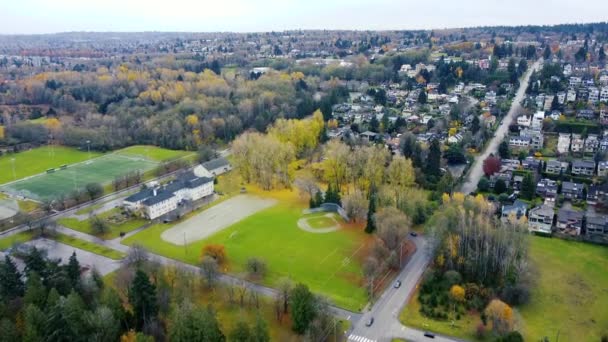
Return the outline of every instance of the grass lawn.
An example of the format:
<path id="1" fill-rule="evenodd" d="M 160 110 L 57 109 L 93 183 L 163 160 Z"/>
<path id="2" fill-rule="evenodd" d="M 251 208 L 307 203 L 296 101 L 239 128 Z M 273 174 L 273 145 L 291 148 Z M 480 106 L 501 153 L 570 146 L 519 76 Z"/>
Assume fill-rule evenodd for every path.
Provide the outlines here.
<path id="1" fill-rule="evenodd" d="M 334 214 L 330 217 L 324 216 L 328 214 L 326 212 L 318 214 L 303 216 L 307 218 L 307 221 L 311 228 L 322 229 L 336 226 L 341 221 L 341 218 L 338 218 L 337 214 Z"/>
<path id="2" fill-rule="evenodd" d="M 27 213 L 31 212 L 37 209 L 39 204 L 33 201 L 25 200 L 17 200 L 18 205 L 20 210 Z"/>
<path id="3" fill-rule="evenodd" d="M 99 237 L 106 239 L 112 239 L 120 236 L 120 232 L 127 233 L 145 225 L 148 221 L 138 218 L 130 218 L 121 223 L 113 223 L 107 220 L 114 215 L 119 214 L 119 209 L 115 208 L 103 213 L 97 216 L 109 223 L 110 231 L 104 235 Z M 75 218 L 60 218 L 58 223 L 68 228 L 88 234 L 95 235 L 91 229 L 90 219 L 80 221 Z"/>
<path id="4" fill-rule="evenodd" d="M 51 237 L 53 240 L 87 251 L 116 260 L 122 259 L 126 255 L 123 253 L 110 248 L 99 245 L 98 244 L 83 240 L 74 237 L 59 233 L 57 233 L 56 236 Z"/>
<path id="5" fill-rule="evenodd" d="M 193 152 L 178 150 L 172 150 L 161 148 L 156 146 L 142 145 L 135 145 L 119 150 L 114 153 L 127 156 L 143 157 L 147 159 L 160 162 L 161 161 L 183 157 L 187 155 L 194 154 Z"/>
<path id="6" fill-rule="evenodd" d="M 160 236 L 162 232 L 172 226 L 160 224 L 150 227 L 124 240 L 124 244 L 131 245 L 137 242 L 155 253 L 194 264 L 199 262 L 201 248 L 208 244 L 223 244 L 226 248 L 228 263 L 221 270 L 236 274 L 244 275 L 244 268 L 247 258 L 256 256 L 265 260 L 269 270 L 262 283 L 273 287 L 281 277 L 290 277 L 296 282 L 305 283 L 315 292 L 325 295 L 338 305 L 353 310 L 361 310 L 367 301 L 366 291 L 361 287 L 362 276 L 361 261 L 369 238 L 363 232 L 362 227 L 346 227 L 338 231 L 325 234 L 315 234 L 303 231 L 297 227 L 297 221 L 302 215 L 302 210 L 305 206 L 294 192 L 282 191 L 270 194 L 260 192 L 255 195 L 266 196 L 271 195 L 279 200 L 279 204 L 250 216 L 204 240 L 195 242 L 185 246 L 178 246 L 163 241 Z"/>
<path id="7" fill-rule="evenodd" d="M 20 244 L 31 240 L 35 237 L 33 233 L 31 232 L 25 231 L 1 238 L 0 239 L 0 250 L 5 250 L 12 247 L 12 246 L 16 244 Z"/>
<path id="8" fill-rule="evenodd" d="M 409 303 L 405 306 L 399 317 L 400 321 L 405 325 L 427 331 L 431 331 L 441 334 L 468 340 L 478 340 L 475 336 L 475 330 L 477 326 L 481 321 L 478 316 L 469 315 L 465 315 L 452 326 L 451 321 L 448 320 L 444 321 L 437 320 L 425 317 L 420 312 L 421 305 L 418 299 L 418 290 L 416 290 L 412 296 Z"/>
<path id="9" fill-rule="evenodd" d="M 537 283 L 531 294 L 531 302 L 519 309 L 524 322 L 522 331 L 526 340 L 536 341 L 547 335 L 553 341 L 559 331 L 559 339 L 565 341 L 599 341 L 603 333 L 608 335 L 608 247 L 534 236 L 531 240 L 530 253 L 537 276 Z"/>
<path id="10" fill-rule="evenodd" d="M 82 151 L 72 148 L 60 146 L 45 146 L 13 154 L 6 154 L 0 157 L 0 170 L 6 170 L 6 172 L 0 172 L 0 184 L 9 182 L 44 172 L 50 168 L 56 168 L 65 164 L 71 164 L 84 161 L 89 159 L 89 155 L 86 151 Z M 98 157 L 101 153 L 91 152 L 90 157 Z M 11 159 L 15 158 L 14 165 L 15 175 L 14 179 L 12 169 L 13 163 Z"/>

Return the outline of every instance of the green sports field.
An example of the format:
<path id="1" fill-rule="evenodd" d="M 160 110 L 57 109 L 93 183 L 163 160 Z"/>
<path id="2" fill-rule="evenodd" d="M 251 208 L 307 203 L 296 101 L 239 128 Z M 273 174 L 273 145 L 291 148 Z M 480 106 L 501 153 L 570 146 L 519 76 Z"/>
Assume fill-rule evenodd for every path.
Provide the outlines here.
<path id="1" fill-rule="evenodd" d="M 124 156 L 117 154 L 107 154 L 107 155 L 73 165 L 69 165 L 67 169 L 62 170 L 58 170 L 52 173 L 46 173 L 35 176 L 4 186 L 3 190 L 40 200 L 44 199 L 55 198 L 62 194 L 66 194 L 76 189 L 80 189 L 89 183 L 107 183 L 113 180 L 117 176 L 123 175 L 129 172 L 137 170 L 146 171 L 155 167 L 158 163 L 140 158 L 135 158 Z"/>
<path id="2" fill-rule="evenodd" d="M 176 246 L 161 239 L 161 233 L 173 226 L 161 224 L 150 227 L 124 240 L 125 245 L 140 244 L 155 253 L 193 264 L 199 264 L 201 248 L 208 244 L 223 244 L 227 252 L 228 264 L 223 266 L 222 271 L 245 276 L 245 262 L 251 257 L 259 257 L 267 262 L 268 272 L 262 283 L 273 287 L 283 277 L 290 277 L 293 281 L 305 283 L 315 292 L 326 296 L 339 306 L 356 311 L 361 310 L 367 301 L 367 294 L 361 285 L 362 277 L 361 261 L 368 238 L 360 228 L 346 227 L 334 232 L 317 234 L 301 230 L 297 225 L 298 219 L 302 217 L 303 206 L 283 201 L 276 205 L 252 215 L 204 240 L 195 242 L 184 246 Z"/>
<path id="3" fill-rule="evenodd" d="M 6 154 L 0 157 L 0 185 L 44 172 L 48 169 L 60 167 L 65 164 L 71 164 L 84 161 L 89 159 L 89 155 L 86 151 L 82 151 L 72 148 L 60 146 L 45 146 L 13 154 Z M 101 153 L 91 152 L 90 156 L 93 158 L 100 156 Z M 13 164 L 15 173 L 13 174 Z M 14 159 L 14 163 L 10 160 Z"/>
<path id="4" fill-rule="evenodd" d="M 143 157 L 150 160 L 159 162 L 161 161 L 179 158 L 194 154 L 194 152 L 183 151 L 179 150 L 172 150 L 160 148 L 155 146 L 139 145 L 135 145 L 119 150 L 115 152 L 117 154 L 134 157 Z"/>

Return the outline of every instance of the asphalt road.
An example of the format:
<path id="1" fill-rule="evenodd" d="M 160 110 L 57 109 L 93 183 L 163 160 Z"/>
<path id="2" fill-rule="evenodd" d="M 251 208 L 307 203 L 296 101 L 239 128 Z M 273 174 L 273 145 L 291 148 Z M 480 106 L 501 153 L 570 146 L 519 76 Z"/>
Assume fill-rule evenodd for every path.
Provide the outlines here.
<path id="1" fill-rule="evenodd" d="M 407 327 L 401 324 L 399 320 L 399 315 L 408 300 L 415 290 L 419 280 L 427 267 L 431 259 L 427 246 L 427 242 L 423 236 L 419 236 L 412 239 L 416 243 L 417 249 L 406 266 L 396 278 L 402 282 L 400 288 L 388 287 L 367 313 L 366 311 L 359 321 L 354 323 L 353 329 L 347 341 L 361 342 L 384 341 L 390 341 L 394 338 L 401 338 L 410 341 L 419 341 L 430 340 L 424 336 L 424 331 L 419 330 Z M 437 335 L 433 341 L 460 341 L 453 338 Z M 372 325 L 368 327 L 366 324 L 371 317 L 375 319 Z"/>
<path id="2" fill-rule="evenodd" d="M 476 190 L 479 181 L 483 175 L 483 162 L 489 155 L 498 152 L 498 147 L 506 135 L 507 135 L 509 126 L 517 114 L 521 109 L 521 102 L 525 95 L 525 91 L 528 85 L 530 77 L 533 71 L 538 69 L 542 62 L 542 59 L 539 59 L 529 68 L 520 82 L 520 86 L 514 98 L 510 109 L 506 116 L 504 117 L 500 126 L 496 131 L 494 136 L 487 146 L 483 153 L 477 156 L 468 174 L 467 179 L 462 185 L 460 191 L 465 194 L 468 194 Z"/>

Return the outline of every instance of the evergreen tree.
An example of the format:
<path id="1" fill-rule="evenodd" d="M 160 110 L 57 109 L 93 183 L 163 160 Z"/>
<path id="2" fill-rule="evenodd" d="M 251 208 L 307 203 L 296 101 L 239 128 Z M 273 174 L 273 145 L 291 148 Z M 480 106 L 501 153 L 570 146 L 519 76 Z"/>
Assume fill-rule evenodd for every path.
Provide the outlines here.
<path id="1" fill-rule="evenodd" d="M 418 97 L 418 103 L 421 104 L 426 104 L 427 102 L 427 95 L 425 90 L 423 89 L 422 89 Z"/>
<path id="2" fill-rule="evenodd" d="M 521 192 L 522 198 L 529 200 L 533 200 L 535 193 L 535 185 L 534 178 L 532 174 L 533 173 L 528 172 L 524 177 L 521 186 Z"/>
<path id="3" fill-rule="evenodd" d="M 507 189 L 506 184 L 502 179 L 497 179 L 494 186 L 494 193 L 496 194 L 500 194 L 505 193 Z"/>
<path id="4" fill-rule="evenodd" d="M 509 159 L 510 157 L 510 152 L 508 142 L 505 140 L 504 140 L 500 143 L 499 147 L 498 152 L 501 159 Z"/>
<path id="5" fill-rule="evenodd" d="M 45 328 L 47 317 L 38 306 L 31 304 L 26 307 L 25 311 L 24 328 L 24 332 L 23 341 L 28 342 L 34 342 L 43 341 L 46 333 Z"/>
<path id="6" fill-rule="evenodd" d="M 47 265 L 45 260 L 45 256 L 43 255 L 42 251 L 35 247 L 33 247 L 28 254 L 24 257 L 25 267 L 25 273 L 28 274 L 32 271 L 38 273 L 38 275 L 44 278 L 46 275 L 46 271 Z"/>
<path id="7" fill-rule="evenodd" d="M 423 167 L 422 154 L 422 149 L 420 145 L 421 144 L 416 143 L 414 147 L 414 151 L 411 159 L 412 161 L 412 165 L 417 168 L 421 168 Z"/>
<path id="8" fill-rule="evenodd" d="M 440 144 L 437 139 L 433 139 L 430 145 L 428 155 L 427 157 L 426 170 L 427 175 L 432 176 L 439 177 L 441 174 L 440 166 L 441 168 L 441 155 Z"/>
<path id="9" fill-rule="evenodd" d="M 16 342 L 20 340 L 18 331 L 17 330 L 14 324 L 9 319 L 5 318 L 3 318 L 0 322 L 0 342 Z"/>
<path id="10" fill-rule="evenodd" d="M 376 196 L 375 192 L 372 191 L 370 195 L 369 203 L 368 207 L 367 220 L 365 231 L 366 233 L 370 234 L 376 230 L 376 228 L 374 220 L 374 215 L 376 211 Z"/>
<path id="11" fill-rule="evenodd" d="M 545 48 L 543 55 L 543 58 L 546 60 L 548 60 L 550 57 L 552 53 L 550 48 L 548 44 Z"/>
<path id="12" fill-rule="evenodd" d="M 0 264 L 0 298 L 11 299 L 18 297 L 22 297 L 24 294 L 24 285 L 22 280 L 21 275 L 12 259 L 7 255 L 5 255 L 5 259 L 3 263 Z"/>
<path id="13" fill-rule="evenodd" d="M 39 274 L 34 271 L 28 273 L 26 284 L 26 290 L 24 296 L 24 302 L 27 304 L 33 304 L 39 308 L 43 308 L 44 306 L 47 294 Z"/>
<path id="14" fill-rule="evenodd" d="M 324 198 L 323 194 L 320 190 L 316 192 L 315 197 L 314 204 L 314 208 L 319 207 L 323 202 L 324 204 Z"/>
<path id="15" fill-rule="evenodd" d="M 141 329 L 145 323 L 156 318 L 158 310 L 156 295 L 156 289 L 155 285 L 151 283 L 147 274 L 141 270 L 139 268 L 136 273 L 129 292 L 129 300 L 133 308 L 137 328 Z"/>
<path id="16" fill-rule="evenodd" d="M 269 342 L 270 338 L 268 326 L 266 322 L 259 314 L 257 317 L 251 333 L 251 341 L 254 342 Z"/>
<path id="17" fill-rule="evenodd" d="M 601 62 L 605 62 L 606 60 L 606 55 L 604 50 L 604 46 L 601 46 L 599 50 L 598 60 Z"/>
<path id="18" fill-rule="evenodd" d="M 75 287 L 78 285 L 80 278 L 80 265 L 78 261 L 75 252 L 75 250 L 71 256 L 70 256 L 68 264 L 66 267 L 67 273 L 73 287 Z"/>
<path id="19" fill-rule="evenodd" d="M 231 341 L 240 342 L 249 342 L 251 339 L 251 332 L 247 323 L 241 320 L 241 321 L 237 322 L 234 328 L 230 334 L 230 339 Z"/>
<path id="20" fill-rule="evenodd" d="M 370 120 L 369 130 L 378 134 L 379 130 L 380 123 L 376 117 L 375 113 Z"/>
<path id="21" fill-rule="evenodd" d="M 300 283 L 294 287 L 291 293 L 290 308 L 291 317 L 293 322 L 292 329 L 299 334 L 304 334 L 315 317 L 316 313 L 315 308 L 315 298 L 306 285 Z"/>

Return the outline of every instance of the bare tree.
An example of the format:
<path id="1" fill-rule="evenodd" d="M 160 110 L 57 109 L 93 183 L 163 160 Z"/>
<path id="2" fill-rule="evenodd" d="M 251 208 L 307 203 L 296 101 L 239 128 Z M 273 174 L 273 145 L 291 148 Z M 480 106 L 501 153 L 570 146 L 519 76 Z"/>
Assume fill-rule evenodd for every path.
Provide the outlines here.
<path id="1" fill-rule="evenodd" d="M 282 300 L 283 306 L 283 312 L 285 315 L 288 311 L 288 307 L 290 298 L 290 294 L 293 287 L 293 283 L 290 279 L 286 278 L 281 278 L 278 283 L 278 297 Z"/>
<path id="2" fill-rule="evenodd" d="M 203 275 L 206 281 L 206 284 L 210 287 L 214 286 L 216 280 L 219 274 L 219 267 L 217 261 L 212 257 L 208 256 L 204 256 L 201 263 L 200 268 Z"/>
<path id="3" fill-rule="evenodd" d="M 407 216 L 397 209 L 392 207 L 385 208 L 382 208 L 379 212 L 375 214 L 375 221 L 377 228 L 378 236 L 389 250 L 393 251 L 397 249 L 406 237 L 411 226 L 411 222 Z"/>
<path id="4" fill-rule="evenodd" d="M 263 278 L 266 272 L 267 268 L 265 261 L 259 258 L 255 257 L 250 257 L 247 261 L 246 267 L 249 273 L 249 276 L 259 278 Z"/>
<path id="5" fill-rule="evenodd" d="M 138 244 L 135 244 L 131 246 L 127 255 L 123 260 L 123 264 L 128 267 L 141 267 L 149 260 L 149 256 L 147 250 L 142 246 Z"/>
<path id="6" fill-rule="evenodd" d="M 358 189 L 353 192 L 348 194 L 342 199 L 342 203 L 345 210 L 348 216 L 351 220 L 355 222 L 359 222 L 365 220 L 367 216 L 369 204 L 369 200 L 365 198 L 364 194 Z"/>

